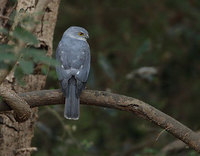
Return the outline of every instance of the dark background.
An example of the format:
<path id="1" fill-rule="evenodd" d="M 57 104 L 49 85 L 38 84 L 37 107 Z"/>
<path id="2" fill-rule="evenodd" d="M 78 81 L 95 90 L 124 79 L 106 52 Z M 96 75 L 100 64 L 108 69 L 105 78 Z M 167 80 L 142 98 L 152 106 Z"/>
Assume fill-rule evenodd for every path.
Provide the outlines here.
<path id="1" fill-rule="evenodd" d="M 128 0 L 124 1 L 120 0 L 81 0 L 77 1 L 71 0 L 62 0 L 60 6 L 58 19 L 54 37 L 54 48 L 55 50 L 64 31 L 71 25 L 81 26 L 87 29 L 90 35 L 89 43 L 91 48 L 91 54 L 92 58 L 90 75 L 87 85 L 87 89 L 104 90 L 137 98 L 146 102 L 178 120 L 192 129 L 196 131 L 200 129 L 200 120 L 199 116 L 200 104 L 200 0 L 194 0 Z M 163 147 L 175 139 L 174 137 L 153 124 L 143 120 L 130 113 L 111 109 L 87 106 L 81 106 L 81 118 L 77 121 L 66 120 L 63 116 L 63 105 L 55 106 L 41 108 L 39 112 L 39 120 L 36 126 L 35 135 L 33 142 L 33 146 L 37 146 L 39 151 L 33 154 L 36 156 L 90 156 L 97 155 L 102 156 L 106 155 L 117 156 L 152 156 L 158 154 Z M 49 77 L 47 83 L 46 88 L 60 88 L 54 68 L 49 71 Z M 198 155 L 193 151 L 189 151 L 186 155 L 193 156 Z M 184 155 L 179 153 L 174 155 Z"/>

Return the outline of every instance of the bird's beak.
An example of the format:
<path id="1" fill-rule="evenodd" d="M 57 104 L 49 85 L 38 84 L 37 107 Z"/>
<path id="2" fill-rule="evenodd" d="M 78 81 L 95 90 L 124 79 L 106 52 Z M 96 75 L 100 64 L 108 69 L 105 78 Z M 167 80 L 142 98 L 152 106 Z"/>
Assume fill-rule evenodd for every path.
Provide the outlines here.
<path id="1" fill-rule="evenodd" d="M 88 39 L 89 39 L 89 35 L 87 34 L 85 38 Z"/>

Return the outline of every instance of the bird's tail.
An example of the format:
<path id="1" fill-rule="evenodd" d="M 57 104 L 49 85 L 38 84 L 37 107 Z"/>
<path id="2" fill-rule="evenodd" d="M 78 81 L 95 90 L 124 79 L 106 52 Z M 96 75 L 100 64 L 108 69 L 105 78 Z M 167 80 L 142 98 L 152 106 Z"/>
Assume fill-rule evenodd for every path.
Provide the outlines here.
<path id="1" fill-rule="evenodd" d="M 73 77 L 69 79 L 68 83 L 68 87 L 67 90 L 68 88 L 67 95 L 65 101 L 65 106 L 64 117 L 68 119 L 77 120 L 79 119 L 80 109 L 80 100 L 78 96 L 76 94 L 76 81 L 74 77 Z"/>

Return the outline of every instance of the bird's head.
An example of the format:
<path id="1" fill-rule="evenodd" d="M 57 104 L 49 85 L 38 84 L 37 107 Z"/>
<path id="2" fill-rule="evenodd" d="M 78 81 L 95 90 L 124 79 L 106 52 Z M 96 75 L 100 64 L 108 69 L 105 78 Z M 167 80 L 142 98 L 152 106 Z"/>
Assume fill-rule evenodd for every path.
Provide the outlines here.
<path id="1" fill-rule="evenodd" d="M 63 36 L 65 37 L 69 37 L 74 38 L 80 40 L 84 40 L 85 42 L 87 38 L 88 40 L 89 36 L 88 31 L 85 29 L 81 27 L 76 26 L 72 26 L 68 28 L 65 32 Z"/>

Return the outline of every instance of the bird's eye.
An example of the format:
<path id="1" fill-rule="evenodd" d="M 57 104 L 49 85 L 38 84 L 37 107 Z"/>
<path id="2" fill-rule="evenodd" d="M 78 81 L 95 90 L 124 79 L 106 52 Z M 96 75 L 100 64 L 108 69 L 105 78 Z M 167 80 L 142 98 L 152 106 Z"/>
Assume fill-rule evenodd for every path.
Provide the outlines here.
<path id="1" fill-rule="evenodd" d="M 80 35 L 78 36 L 83 36 L 85 34 L 81 32 L 77 33 Z"/>

